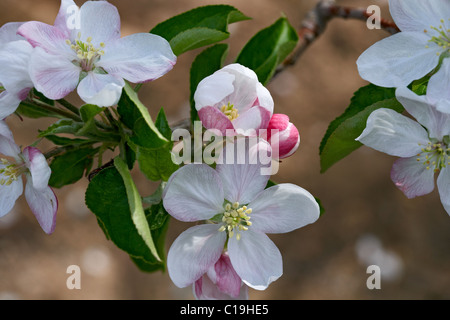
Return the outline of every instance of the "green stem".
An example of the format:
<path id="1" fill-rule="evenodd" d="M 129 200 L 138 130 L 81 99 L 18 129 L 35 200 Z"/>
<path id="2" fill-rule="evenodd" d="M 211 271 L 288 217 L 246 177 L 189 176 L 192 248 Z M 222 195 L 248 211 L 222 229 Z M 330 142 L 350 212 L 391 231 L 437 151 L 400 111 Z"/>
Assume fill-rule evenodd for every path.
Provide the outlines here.
<path id="1" fill-rule="evenodd" d="M 57 114 L 65 118 L 68 118 L 74 120 L 78 122 L 81 122 L 81 118 L 78 116 L 74 114 L 68 112 L 57 107 L 48 104 L 37 99 L 32 99 L 32 104 L 37 107 L 44 110 Z"/>
<path id="2" fill-rule="evenodd" d="M 75 106 L 71 104 L 71 103 L 64 99 L 59 99 L 61 100 L 57 100 L 57 102 L 67 109 L 72 112 L 78 116 L 80 116 L 80 112 L 78 108 Z"/>

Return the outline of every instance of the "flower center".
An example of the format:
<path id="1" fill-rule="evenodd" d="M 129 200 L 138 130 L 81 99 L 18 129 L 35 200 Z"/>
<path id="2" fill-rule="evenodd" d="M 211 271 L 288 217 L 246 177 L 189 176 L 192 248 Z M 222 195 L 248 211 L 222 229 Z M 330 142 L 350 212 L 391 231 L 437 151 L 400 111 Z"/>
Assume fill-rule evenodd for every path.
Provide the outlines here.
<path id="1" fill-rule="evenodd" d="M 92 37 L 87 37 L 86 43 L 80 40 L 81 38 L 81 33 L 78 33 L 77 39 L 73 42 L 67 38 L 66 42 L 71 48 L 71 49 L 75 51 L 81 67 L 85 71 L 92 71 L 96 62 L 100 60 L 101 56 L 105 54 L 104 50 L 102 50 L 105 46 L 104 42 L 100 43 L 100 48 L 95 48 L 92 42 Z"/>
<path id="2" fill-rule="evenodd" d="M 429 142 L 427 146 L 422 149 L 422 153 L 418 154 L 417 162 L 422 163 L 426 168 L 428 170 L 432 169 L 437 172 L 444 168 L 448 165 L 450 165 L 448 152 L 450 152 L 450 148 L 446 144 L 442 142 L 433 143 Z"/>
<path id="3" fill-rule="evenodd" d="M 228 203 L 224 206 L 225 212 L 223 213 L 222 222 L 224 223 L 219 229 L 220 232 L 227 232 L 229 237 L 232 238 L 236 232 L 236 239 L 240 240 L 241 237 L 240 232 L 243 231 L 247 231 L 249 226 L 253 225 L 249 220 L 251 219 L 249 215 L 252 213 L 252 209 L 245 206 L 240 207 L 240 203 L 236 202 L 232 204 Z"/>
<path id="4" fill-rule="evenodd" d="M 430 40 L 428 40 L 428 41 L 436 44 L 442 48 L 444 50 L 449 50 L 450 48 L 450 28 L 447 27 L 444 19 L 440 19 L 441 24 L 437 27 L 431 26 L 430 29 L 435 31 L 438 35 L 430 35 Z M 423 33 L 429 34 L 429 32 L 426 28 Z M 426 48 L 430 47 L 427 44 Z M 438 56 L 441 53 L 437 53 Z"/>
<path id="5" fill-rule="evenodd" d="M 8 186 L 12 184 L 13 182 L 18 180 L 20 176 L 24 173 L 26 169 L 25 169 L 24 165 L 18 165 L 14 163 L 12 163 L 7 160 L 2 158 L 1 160 L 0 158 L 0 165 L 3 165 L 2 166 L 0 170 L 0 185 L 4 186 Z"/>
<path id="6" fill-rule="evenodd" d="M 238 109 L 234 108 L 234 105 L 229 102 L 227 103 L 229 104 L 222 106 L 221 111 L 223 113 L 227 116 L 230 121 L 232 121 L 239 117 Z"/>

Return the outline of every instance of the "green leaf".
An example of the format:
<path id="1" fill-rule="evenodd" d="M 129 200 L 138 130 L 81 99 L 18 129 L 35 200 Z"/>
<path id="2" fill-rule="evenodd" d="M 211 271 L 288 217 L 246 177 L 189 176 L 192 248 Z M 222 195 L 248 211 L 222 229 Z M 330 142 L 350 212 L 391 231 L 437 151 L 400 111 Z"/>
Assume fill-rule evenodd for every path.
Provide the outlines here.
<path id="1" fill-rule="evenodd" d="M 158 149 L 149 149 L 141 147 L 138 147 L 136 153 L 137 160 L 139 164 L 139 167 L 142 172 L 149 180 L 156 181 L 162 180 L 167 182 L 170 177 L 179 167 L 172 160 L 172 155 L 171 150 L 165 147 Z"/>
<path id="2" fill-rule="evenodd" d="M 132 219 L 137 230 L 139 234 L 143 239 L 153 255 L 158 261 L 161 261 L 157 252 L 146 217 L 142 203 L 141 197 L 134 182 L 128 167 L 127 163 L 118 156 L 114 161 L 115 166 L 118 171 L 122 177 L 125 187 Z"/>
<path id="3" fill-rule="evenodd" d="M 97 131 L 97 129 L 95 125 L 95 117 L 102 112 L 104 108 L 101 108 L 95 105 L 92 105 L 88 104 L 83 106 L 80 109 L 80 115 L 84 123 L 83 127 L 78 130 L 76 134 L 76 135 L 81 136 Z"/>
<path id="4" fill-rule="evenodd" d="M 215 72 L 223 67 L 229 48 L 227 44 L 217 44 L 209 48 L 208 48 L 199 54 L 194 61 L 191 67 L 190 74 L 190 93 L 191 115 L 191 119 L 192 123 L 199 120 L 197 111 L 195 107 L 194 96 L 196 90 L 199 83 L 205 78 L 211 75 Z"/>
<path id="5" fill-rule="evenodd" d="M 149 32 L 164 37 L 170 44 L 174 53 L 178 56 L 187 51 L 191 50 L 215 43 L 229 38 L 228 24 L 250 19 L 234 7 L 227 5 L 210 5 L 197 8 L 171 18 L 159 24 Z"/>
<path id="6" fill-rule="evenodd" d="M 172 131 L 168 122 L 164 111 L 162 107 L 155 121 L 155 125 L 158 130 L 166 139 L 170 141 L 172 137 Z"/>
<path id="7" fill-rule="evenodd" d="M 50 165 L 52 172 L 49 182 L 50 187 L 61 188 L 64 186 L 72 184 L 78 181 L 83 177 L 86 170 L 92 166 L 94 156 L 98 151 L 98 149 L 88 148 L 83 148 L 70 151 L 60 156 L 55 157 Z"/>
<path id="8" fill-rule="evenodd" d="M 39 108 L 38 108 L 34 105 L 25 101 L 24 101 L 20 103 L 20 104 L 16 111 L 16 112 L 22 116 L 33 119 L 44 118 L 62 118 L 62 116 L 57 114 L 50 111 Z"/>
<path id="9" fill-rule="evenodd" d="M 75 134 L 83 127 L 83 123 L 79 122 L 74 122 L 76 121 L 66 119 L 62 119 L 55 123 L 45 130 L 40 132 L 39 137 L 45 137 L 49 135 L 61 134 L 65 133 L 66 134 Z"/>
<path id="10" fill-rule="evenodd" d="M 53 143 L 58 146 L 76 146 L 82 144 L 88 143 L 91 141 L 84 139 L 74 139 L 65 137 L 61 137 L 56 135 L 46 135 L 45 138 Z"/>
<path id="11" fill-rule="evenodd" d="M 118 104 L 118 111 L 121 117 L 121 121 L 131 129 L 132 129 L 135 135 L 131 138 L 133 143 L 149 148 L 160 148 L 170 142 L 157 128 L 153 122 L 150 114 L 146 108 L 139 99 L 137 94 L 129 84 L 126 84 L 120 100 Z"/>
<path id="12" fill-rule="evenodd" d="M 134 259 L 138 259 L 148 264 L 153 265 L 158 264 L 163 267 L 163 264 L 157 260 L 140 234 L 132 218 L 128 197 L 127 187 L 122 176 L 115 167 L 108 167 L 97 174 L 91 181 L 86 192 L 86 204 L 91 211 L 96 215 L 100 226 L 108 239 L 112 241 L 118 248 L 128 253 Z M 131 191 L 132 198 L 134 198 L 133 192 Z M 123 165 L 120 168 L 125 169 Z"/>
<path id="13" fill-rule="evenodd" d="M 272 25 L 258 32 L 245 46 L 240 53 L 237 59 L 237 62 L 255 71 L 258 76 L 259 80 L 262 84 L 267 84 L 272 77 L 277 67 L 293 50 L 296 46 L 299 39 L 298 35 L 296 31 L 285 17 L 279 19 Z"/>
<path id="14" fill-rule="evenodd" d="M 404 109 L 395 97 L 395 89 L 377 87 L 373 85 L 369 85 L 358 90 L 355 94 L 350 105 L 344 113 L 331 123 L 323 140 L 320 147 L 321 172 L 324 172 L 337 162 L 359 148 L 362 144 L 354 139 L 360 136 L 366 126 L 367 120 L 370 114 L 374 111 L 381 108 L 388 108 L 402 113 Z"/>

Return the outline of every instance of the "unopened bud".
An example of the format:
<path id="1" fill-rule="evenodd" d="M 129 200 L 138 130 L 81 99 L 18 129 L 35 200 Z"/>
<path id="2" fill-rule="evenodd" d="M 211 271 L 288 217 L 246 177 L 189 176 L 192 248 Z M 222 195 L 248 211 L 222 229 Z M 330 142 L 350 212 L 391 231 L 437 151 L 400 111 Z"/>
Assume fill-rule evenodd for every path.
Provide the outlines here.
<path id="1" fill-rule="evenodd" d="M 293 155 L 298 148 L 300 144 L 300 136 L 297 128 L 289 121 L 289 116 L 282 114 L 274 114 L 271 119 L 268 126 L 267 130 L 268 136 L 268 142 L 271 144 L 272 150 L 278 149 L 279 159 L 283 159 Z"/>

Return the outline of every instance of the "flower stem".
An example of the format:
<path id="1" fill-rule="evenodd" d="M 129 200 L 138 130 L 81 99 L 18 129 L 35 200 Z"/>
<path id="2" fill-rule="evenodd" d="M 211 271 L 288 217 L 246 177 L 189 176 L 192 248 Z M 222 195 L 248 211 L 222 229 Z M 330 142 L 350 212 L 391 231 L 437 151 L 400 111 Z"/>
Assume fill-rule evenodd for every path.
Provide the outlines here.
<path id="1" fill-rule="evenodd" d="M 51 105 L 41 101 L 37 99 L 32 99 L 32 103 L 37 107 L 41 109 L 46 110 L 59 115 L 65 118 L 67 118 L 71 119 L 75 121 L 81 122 L 81 118 L 77 115 L 72 113 L 70 113 L 57 107 Z"/>
<path id="2" fill-rule="evenodd" d="M 66 100 L 64 99 L 57 100 L 57 102 L 64 107 L 78 116 L 80 116 L 80 112 L 78 108 Z"/>

